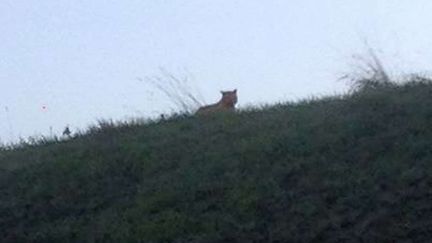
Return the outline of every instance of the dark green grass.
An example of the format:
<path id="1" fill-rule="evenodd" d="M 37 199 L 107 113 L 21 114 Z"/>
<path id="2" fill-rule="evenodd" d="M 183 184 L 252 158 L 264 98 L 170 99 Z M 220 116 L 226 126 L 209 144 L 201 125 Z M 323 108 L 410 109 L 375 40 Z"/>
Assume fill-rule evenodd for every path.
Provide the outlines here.
<path id="1" fill-rule="evenodd" d="M 425 80 L 400 85 L 392 84 L 366 85 L 350 95 L 314 99 L 233 113 L 203 117 L 189 116 L 176 116 L 166 120 L 117 124 L 105 122 L 67 141 L 47 140 L 31 145 L 22 144 L 12 149 L 0 150 L 0 242 L 426 242 L 432 238 L 432 84 Z"/>

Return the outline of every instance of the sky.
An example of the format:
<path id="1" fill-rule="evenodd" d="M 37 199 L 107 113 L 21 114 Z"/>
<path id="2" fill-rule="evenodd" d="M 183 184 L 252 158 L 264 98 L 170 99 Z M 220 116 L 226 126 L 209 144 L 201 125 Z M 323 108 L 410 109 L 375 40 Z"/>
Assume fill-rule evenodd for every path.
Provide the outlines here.
<path id="1" fill-rule="evenodd" d="M 272 103 L 342 93 L 348 89 L 347 83 L 338 79 L 353 68 L 353 55 L 364 55 L 367 45 L 375 49 L 390 72 L 429 72 L 432 58 L 432 1 L 428 0 L 289 0 L 126 0 L 122 1 L 106 0 L 1 0 L 0 8 L 0 141 L 6 143 L 31 136 L 58 135 L 68 123 L 73 132 L 95 123 L 99 119 L 127 119 L 131 117 L 152 117 L 172 111 L 169 100 L 148 84 L 146 77 L 161 76 L 160 67 L 179 77 L 187 77 L 194 91 L 203 97 L 206 103 L 216 102 L 220 97 L 220 90 L 238 89 L 239 107 Z"/>

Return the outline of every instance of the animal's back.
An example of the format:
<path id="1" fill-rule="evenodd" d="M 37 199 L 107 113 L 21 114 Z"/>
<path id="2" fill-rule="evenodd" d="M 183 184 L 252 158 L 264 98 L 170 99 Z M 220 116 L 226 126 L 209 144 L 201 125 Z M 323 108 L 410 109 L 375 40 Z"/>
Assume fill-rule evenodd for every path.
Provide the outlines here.
<path id="1" fill-rule="evenodd" d="M 201 107 L 196 111 L 196 114 L 206 114 L 211 113 L 220 109 L 219 106 L 220 105 L 216 103 L 216 104 L 209 105 Z"/>

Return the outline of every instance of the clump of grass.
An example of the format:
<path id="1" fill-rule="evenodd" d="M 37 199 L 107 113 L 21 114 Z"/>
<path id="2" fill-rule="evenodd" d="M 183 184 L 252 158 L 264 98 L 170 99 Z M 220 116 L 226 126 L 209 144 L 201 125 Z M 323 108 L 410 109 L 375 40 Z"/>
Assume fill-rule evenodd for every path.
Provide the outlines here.
<path id="1" fill-rule="evenodd" d="M 181 76 L 177 76 L 163 68 L 160 68 L 160 74 L 146 77 L 144 80 L 140 79 L 142 81 L 146 81 L 151 85 L 156 88 L 156 90 L 165 96 L 173 105 L 172 109 L 177 113 L 191 113 L 195 111 L 198 107 L 204 105 L 203 99 L 199 92 L 196 88 L 192 87 L 191 80 L 191 74 L 186 74 Z"/>
<path id="2" fill-rule="evenodd" d="M 360 90 L 373 89 L 384 86 L 392 85 L 395 81 L 392 76 L 385 67 L 385 66 L 375 50 L 367 45 L 366 50 L 366 54 L 358 54 L 352 55 L 355 63 L 353 64 L 354 70 L 350 70 L 348 73 L 343 75 L 340 79 L 347 81 L 351 88 L 351 92 L 356 92 Z"/>

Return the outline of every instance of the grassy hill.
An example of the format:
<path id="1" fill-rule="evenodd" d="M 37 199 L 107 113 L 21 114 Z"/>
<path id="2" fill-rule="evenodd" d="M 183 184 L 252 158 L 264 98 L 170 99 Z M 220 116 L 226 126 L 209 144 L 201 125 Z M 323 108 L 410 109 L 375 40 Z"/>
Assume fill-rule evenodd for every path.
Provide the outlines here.
<path id="1" fill-rule="evenodd" d="M 66 141 L 45 140 L 33 145 L 23 145 L 11 150 L 0 150 L 0 242 L 304 242 L 426 242 L 432 238 L 432 84 L 427 80 L 414 80 L 401 85 L 371 83 L 348 95 L 314 99 L 227 114 L 200 117 L 192 116 L 176 116 L 166 120 L 140 123 L 134 122 L 119 124 L 103 123 L 83 134 Z"/>

